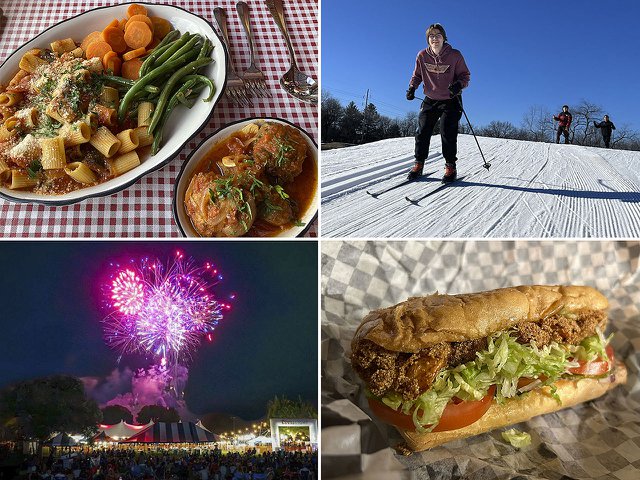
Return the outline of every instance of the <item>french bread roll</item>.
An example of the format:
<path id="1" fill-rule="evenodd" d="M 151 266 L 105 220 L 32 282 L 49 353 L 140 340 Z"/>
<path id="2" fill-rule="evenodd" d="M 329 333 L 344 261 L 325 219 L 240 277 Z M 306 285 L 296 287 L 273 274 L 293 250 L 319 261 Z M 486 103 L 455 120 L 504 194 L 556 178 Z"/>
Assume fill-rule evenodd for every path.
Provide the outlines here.
<path id="1" fill-rule="evenodd" d="M 585 378 L 578 380 L 560 380 L 556 382 L 557 392 L 562 402 L 561 406 L 549 393 L 549 387 L 539 388 L 519 397 L 508 399 L 501 405 L 494 401 L 488 411 L 476 422 L 466 427 L 455 430 L 440 432 L 421 433 L 414 431 L 399 430 L 407 445 L 413 451 L 422 451 L 448 442 L 473 436 L 495 429 L 526 421 L 536 416 L 554 412 L 597 398 L 619 385 L 627 382 L 627 371 L 623 363 L 617 362 L 608 379 L 595 379 Z"/>
<path id="2" fill-rule="evenodd" d="M 470 294 L 452 295 L 435 294 L 423 297 L 413 297 L 395 306 L 373 311 L 364 318 L 353 339 L 352 346 L 363 340 L 368 340 L 388 350 L 413 353 L 442 342 L 456 342 L 484 338 L 494 333 L 508 329 L 522 322 L 539 322 L 546 317 L 562 310 L 573 312 L 584 310 L 606 310 L 608 306 L 607 298 L 593 288 L 584 286 L 520 286 Z"/>

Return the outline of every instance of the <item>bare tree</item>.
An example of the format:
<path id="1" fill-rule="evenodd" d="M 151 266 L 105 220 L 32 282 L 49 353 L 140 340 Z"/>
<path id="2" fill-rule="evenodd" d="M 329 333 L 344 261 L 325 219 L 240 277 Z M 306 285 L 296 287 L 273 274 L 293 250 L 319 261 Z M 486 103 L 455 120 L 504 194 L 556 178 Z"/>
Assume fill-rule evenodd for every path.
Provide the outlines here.
<path id="1" fill-rule="evenodd" d="M 528 136 L 528 140 L 543 142 L 552 140 L 554 129 L 553 116 L 547 108 L 539 105 L 533 105 L 524 115 L 521 126 Z"/>
<path id="2" fill-rule="evenodd" d="M 414 111 L 408 111 L 405 116 L 400 122 L 400 130 L 401 136 L 405 137 L 414 136 L 418 125 L 418 114 Z"/>
<path id="3" fill-rule="evenodd" d="M 516 127 L 509 122 L 501 121 L 491 121 L 488 125 L 479 129 L 478 134 L 483 136 L 499 138 L 513 138 L 513 136 L 516 132 Z"/>
<path id="4" fill-rule="evenodd" d="M 637 146 L 640 139 L 640 135 L 635 131 L 627 124 L 623 124 L 622 126 L 618 126 L 613 132 L 611 146 L 615 148 L 627 148 L 631 150 L 638 150 Z"/>
<path id="5" fill-rule="evenodd" d="M 599 145 L 599 135 L 597 130 L 593 123 L 596 119 L 601 120 L 603 113 L 603 109 L 598 105 L 584 99 L 572 110 L 573 120 L 570 130 L 571 138 L 572 143 L 576 143 L 582 145 L 592 146 Z"/>

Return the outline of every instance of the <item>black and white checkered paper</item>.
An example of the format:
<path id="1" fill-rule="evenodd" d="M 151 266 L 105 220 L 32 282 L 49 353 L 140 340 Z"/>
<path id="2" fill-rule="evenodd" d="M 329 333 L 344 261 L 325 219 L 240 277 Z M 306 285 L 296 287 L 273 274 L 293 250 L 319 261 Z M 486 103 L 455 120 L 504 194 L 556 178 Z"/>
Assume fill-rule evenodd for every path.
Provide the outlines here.
<path id="1" fill-rule="evenodd" d="M 562 241 L 545 242 L 527 241 L 357 242 L 322 241 L 322 478 L 374 478 L 571 479 L 610 478 L 624 480 L 640 480 L 640 384 L 638 375 L 640 362 L 640 242 Z M 395 304 L 409 297 L 430 294 L 436 291 L 452 294 L 473 292 L 522 284 L 580 284 L 594 286 L 608 297 L 610 304 L 608 332 L 615 332 L 613 346 L 619 359 L 624 361 L 629 371 L 629 382 L 594 401 L 518 424 L 516 428 L 531 434 L 532 445 L 519 450 L 504 442 L 498 430 L 408 456 L 399 455 L 391 448 L 403 440 L 396 430 L 370 417 L 363 391 L 363 384 L 349 365 L 350 341 L 362 318 L 371 310 Z"/>

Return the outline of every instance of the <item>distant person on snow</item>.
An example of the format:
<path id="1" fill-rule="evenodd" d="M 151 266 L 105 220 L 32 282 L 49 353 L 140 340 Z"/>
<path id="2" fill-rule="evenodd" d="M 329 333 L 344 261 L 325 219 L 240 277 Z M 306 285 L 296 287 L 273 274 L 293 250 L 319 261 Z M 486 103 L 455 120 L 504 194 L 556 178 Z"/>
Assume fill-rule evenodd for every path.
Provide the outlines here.
<path id="1" fill-rule="evenodd" d="M 407 100 L 413 100 L 418 86 L 422 83 L 425 98 L 421 105 L 415 139 L 415 163 L 408 175 L 409 181 L 422 176 L 424 163 L 428 155 L 431 136 L 437 122 L 440 121 L 440 128 L 442 144 L 442 152 L 446 163 L 443 181 L 450 182 L 456 179 L 457 144 L 458 124 L 462 114 L 462 104 L 461 91 L 468 86 L 470 79 L 470 72 L 461 53 L 449 45 L 443 26 L 437 23 L 430 25 L 426 32 L 428 47 L 418 53 L 415 68 L 406 93 Z"/>
<path id="2" fill-rule="evenodd" d="M 610 148 L 610 143 L 612 131 L 616 129 L 615 125 L 610 121 L 608 115 L 604 115 L 604 118 L 602 122 L 598 123 L 594 121 L 594 126 L 601 129 L 601 131 L 606 148 Z"/>
<path id="3" fill-rule="evenodd" d="M 565 139 L 565 144 L 569 144 L 569 128 L 571 124 L 572 120 L 572 115 L 569 111 L 568 105 L 564 105 L 562 108 L 562 112 L 556 116 L 552 116 L 554 120 L 559 122 L 557 131 L 556 136 L 556 143 L 559 144 L 561 134 L 563 134 Z"/>

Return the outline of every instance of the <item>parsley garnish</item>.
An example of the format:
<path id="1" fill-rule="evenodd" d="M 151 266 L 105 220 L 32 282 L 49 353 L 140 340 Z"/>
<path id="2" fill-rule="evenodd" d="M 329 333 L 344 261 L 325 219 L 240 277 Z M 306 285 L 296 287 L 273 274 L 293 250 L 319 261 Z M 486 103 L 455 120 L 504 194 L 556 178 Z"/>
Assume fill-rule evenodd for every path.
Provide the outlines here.
<path id="1" fill-rule="evenodd" d="M 38 172 L 42 170 L 42 166 L 39 160 L 32 160 L 27 168 L 27 171 L 29 178 L 34 179 L 38 177 Z"/>
<path id="2" fill-rule="evenodd" d="M 296 226 L 301 227 L 306 225 L 306 223 L 301 221 L 298 219 L 293 222 L 294 226 Z"/>
<path id="3" fill-rule="evenodd" d="M 285 136 L 286 137 L 282 139 L 276 138 L 275 142 L 278 148 L 278 151 L 276 160 L 276 164 L 278 167 L 282 166 L 286 159 L 286 154 L 294 150 L 293 146 L 285 142 L 289 139 Z"/>
<path id="4" fill-rule="evenodd" d="M 278 194 L 279 194 L 282 199 L 288 199 L 289 197 L 289 195 L 284 191 L 283 187 L 279 185 L 275 185 L 274 188 Z"/>

